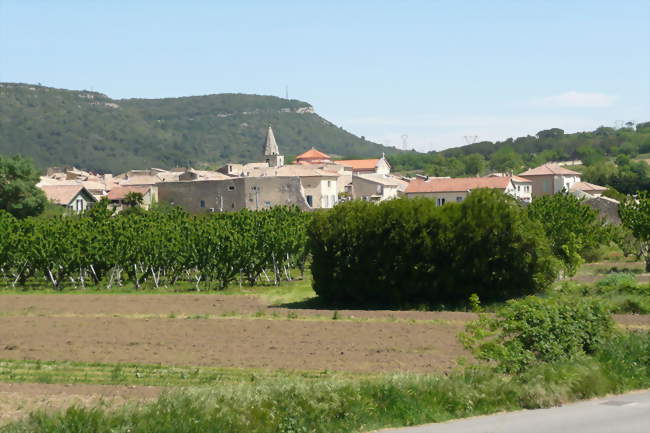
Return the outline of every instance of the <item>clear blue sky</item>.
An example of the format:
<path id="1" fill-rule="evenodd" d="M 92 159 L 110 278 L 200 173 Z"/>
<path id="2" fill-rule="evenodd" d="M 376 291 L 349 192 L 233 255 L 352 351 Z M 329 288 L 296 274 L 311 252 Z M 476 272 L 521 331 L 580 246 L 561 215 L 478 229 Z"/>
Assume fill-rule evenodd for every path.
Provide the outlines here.
<path id="1" fill-rule="evenodd" d="M 310 102 L 319 114 L 354 133 L 390 145 L 401 144 L 401 135 L 408 134 L 408 145 L 419 150 L 439 149 L 464 144 L 464 135 L 474 135 L 491 140 L 535 133 L 544 128 L 559 127 L 569 131 L 590 130 L 602 125 L 614 126 L 618 121 L 650 121 L 650 0 L 477 1 L 192 1 L 0 0 L 0 81 L 37 83 L 60 88 L 97 90 L 115 98 L 143 97 L 156 98 L 231 92 L 283 95 L 288 84 L 290 97 Z"/>

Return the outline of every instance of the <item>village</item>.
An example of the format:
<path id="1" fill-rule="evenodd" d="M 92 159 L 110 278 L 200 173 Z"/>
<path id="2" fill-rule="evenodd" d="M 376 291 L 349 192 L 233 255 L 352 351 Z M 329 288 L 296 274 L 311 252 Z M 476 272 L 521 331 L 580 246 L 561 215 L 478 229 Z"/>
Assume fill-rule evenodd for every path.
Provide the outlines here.
<path id="1" fill-rule="evenodd" d="M 112 207 L 118 212 L 133 205 L 128 198 L 134 194 L 140 197 L 140 205 L 145 209 L 158 202 L 179 206 L 192 213 L 239 211 L 243 209 L 258 210 L 283 205 L 293 205 L 305 210 L 333 208 L 340 201 L 357 200 L 379 202 L 400 197 L 426 197 L 435 199 L 437 206 L 450 202 L 462 202 L 471 191 L 482 188 L 494 189 L 510 195 L 524 203 L 530 203 L 534 198 L 565 191 L 584 199 L 585 203 L 598 210 L 603 217 L 613 222 L 619 222 L 617 213 L 618 201 L 601 195 L 608 188 L 582 181 L 580 173 L 564 167 L 562 163 L 548 163 L 515 175 L 508 173 L 492 173 L 482 177 L 465 177 L 461 178 L 416 176 L 408 177 L 391 173 L 391 166 L 385 155 L 372 159 L 332 160 L 329 155 L 312 148 L 297 156 L 292 163 L 286 165 L 271 125 L 269 124 L 262 150 L 264 161 L 242 164 L 228 163 L 214 171 L 198 170 L 188 167 L 169 170 L 154 168 L 128 171 L 121 174 L 94 174 L 75 168 L 49 168 L 37 186 L 43 190 L 50 201 L 65 208 L 68 213 L 81 213 L 103 198 L 110 201 Z"/>

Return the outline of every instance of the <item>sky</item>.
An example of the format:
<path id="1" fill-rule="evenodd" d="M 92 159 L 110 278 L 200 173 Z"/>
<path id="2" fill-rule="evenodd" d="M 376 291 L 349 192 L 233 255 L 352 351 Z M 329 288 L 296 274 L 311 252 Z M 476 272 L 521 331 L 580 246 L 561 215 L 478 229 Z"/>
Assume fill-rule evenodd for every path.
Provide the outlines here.
<path id="1" fill-rule="evenodd" d="M 497 140 L 526 135 L 557 126 L 568 132 L 592 130 L 602 125 L 617 126 L 628 121 L 650 121 L 650 0 L 467 1 L 333 1 L 193 1 L 0 0 L 0 82 L 38 83 L 57 88 L 97 90 L 113 98 L 158 98 L 235 92 L 285 96 L 310 103 L 321 116 L 355 134 L 383 144 L 426 151 L 463 145 L 469 140 Z"/>

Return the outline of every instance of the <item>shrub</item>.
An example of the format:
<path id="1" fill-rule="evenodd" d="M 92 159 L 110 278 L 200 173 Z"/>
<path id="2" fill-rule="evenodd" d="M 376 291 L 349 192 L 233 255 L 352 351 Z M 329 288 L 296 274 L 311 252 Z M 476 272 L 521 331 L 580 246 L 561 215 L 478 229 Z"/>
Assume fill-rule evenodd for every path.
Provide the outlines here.
<path id="1" fill-rule="evenodd" d="M 614 327 L 610 312 L 602 302 L 593 299 L 559 298 L 545 299 L 533 296 L 518 300 L 512 300 L 493 317 L 484 316 L 466 326 L 466 332 L 460 337 L 465 346 L 473 351 L 477 358 L 495 362 L 499 369 L 508 372 L 519 372 L 539 362 L 554 362 L 572 359 L 581 354 L 592 354 L 612 333 Z"/>
<path id="2" fill-rule="evenodd" d="M 540 226 L 527 218 L 526 213 L 513 199 L 497 191 L 476 190 L 461 204 L 452 203 L 439 207 L 430 199 L 401 199 L 375 204 L 357 201 L 340 204 L 332 210 L 315 214 L 309 229 L 314 291 L 326 301 L 342 303 L 370 305 L 464 304 L 473 292 L 485 303 L 534 293 L 547 287 L 556 277 L 555 261 Z"/>

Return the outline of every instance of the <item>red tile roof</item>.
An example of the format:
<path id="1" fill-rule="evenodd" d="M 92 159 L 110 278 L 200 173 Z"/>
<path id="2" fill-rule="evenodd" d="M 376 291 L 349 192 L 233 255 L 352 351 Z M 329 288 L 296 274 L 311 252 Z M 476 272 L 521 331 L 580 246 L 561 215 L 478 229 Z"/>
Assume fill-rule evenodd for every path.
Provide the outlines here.
<path id="1" fill-rule="evenodd" d="M 605 191 L 609 188 L 586 182 L 578 182 L 570 186 L 570 190 L 573 191 L 577 190 L 582 191 Z"/>
<path id="2" fill-rule="evenodd" d="M 330 159 L 329 155 L 323 153 L 313 148 L 296 157 L 296 160 L 307 159 L 311 159 L 328 160 Z"/>
<path id="3" fill-rule="evenodd" d="M 332 161 L 337 164 L 351 167 L 355 170 L 375 170 L 379 160 L 378 158 L 374 159 L 370 159 L 348 160 L 342 160 Z"/>
<path id="4" fill-rule="evenodd" d="M 482 188 L 506 189 L 511 180 L 511 177 L 481 177 L 477 178 L 461 178 L 431 179 L 427 180 L 421 179 L 416 179 L 410 182 L 406 188 L 405 193 L 423 193 L 446 192 L 460 192 Z"/>
<path id="5" fill-rule="evenodd" d="M 80 185 L 43 185 L 39 187 L 44 191 L 44 192 L 48 200 L 60 205 L 67 205 L 85 188 Z"/>
<path id="6" fill-rule="evenodd" d="M 121 200 L 130 192 L 137 192 L 142 194 L 146 194 L 150 189 L 150 187 L 136 186 L 125 186 L 121 187 L 117 187 L 108 192 L 107 198 L 112 201 L 115 200 Z"/>
<path id="7" fill-rule="evenodd" d="M 581 175 L 581 173 L 571 170 L 565 168 L 556 164 L 544 164 L 538 167 L 530 169 L 524 172 L 519 174 L 519 176 L 526 176 L 549 175 Z"/>

